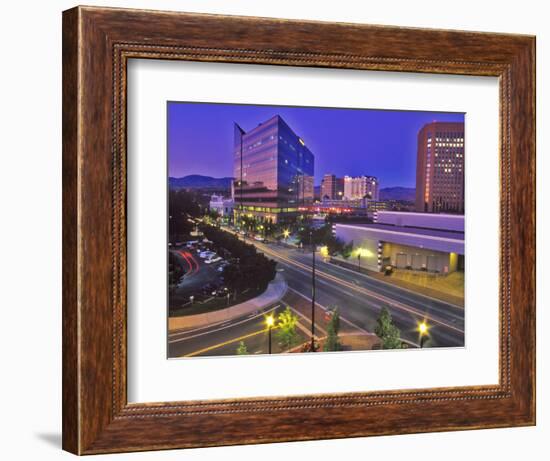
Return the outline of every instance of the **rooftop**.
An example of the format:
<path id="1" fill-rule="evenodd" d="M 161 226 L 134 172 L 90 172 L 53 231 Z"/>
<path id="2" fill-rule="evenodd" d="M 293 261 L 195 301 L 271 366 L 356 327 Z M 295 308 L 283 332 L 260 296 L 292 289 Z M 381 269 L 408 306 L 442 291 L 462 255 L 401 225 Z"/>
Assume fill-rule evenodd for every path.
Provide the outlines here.
<path id="1" fill-rule="evenodd" d="M 464 232 L 458 231 L 406 226 L 399 226 L 387 224 L 381 224 L 377 223 L 369 224 L 353 224 L 337 223 L 338 226 L 353 228 L 360 230 L 370 230 L 374 231 L 398 234 L 406 234 L 418 236 L 427 236 L 436 237 L 440 239 L 447 239 L 459 241 L 464 241 Z"/>

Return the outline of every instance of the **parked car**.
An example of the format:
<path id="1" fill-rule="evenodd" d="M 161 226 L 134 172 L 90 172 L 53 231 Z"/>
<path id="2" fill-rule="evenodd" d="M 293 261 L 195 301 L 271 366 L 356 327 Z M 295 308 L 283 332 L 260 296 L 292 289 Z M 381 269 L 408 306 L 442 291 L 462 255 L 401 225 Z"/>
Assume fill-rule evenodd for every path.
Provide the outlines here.
<path id="1" fill-rule="evenodd" d="M 218 262 L 222 260 L 222 258 L 218 256 L 213 256 L 215 257 L 207 258 L 205 261 L 206 264 L 210 264 Z"/>
<path id="2" fill-rule="evenodd" d="M 227 261 L 223 261 L 217 268 L 216 270 L 219 272 L 223 272 L 224 270 L 229 264 Z"/>

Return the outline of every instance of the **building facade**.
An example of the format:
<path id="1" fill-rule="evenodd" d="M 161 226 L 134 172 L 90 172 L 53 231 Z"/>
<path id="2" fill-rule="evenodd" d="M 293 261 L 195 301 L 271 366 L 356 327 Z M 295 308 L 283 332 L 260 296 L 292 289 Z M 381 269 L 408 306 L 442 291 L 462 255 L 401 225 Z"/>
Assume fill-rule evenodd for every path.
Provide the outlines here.
<path id="1" fill-rule="evenodd" d="M 348 200 L 359 200 L 366 198 L 370 200 L 379 201 L 379 182 L 377 178 L 373 176 L 360 176 L 358 177 L 344 176 L 344 198 Z"/>
<path id="2" fill-rule="evenodd" d="M 444 213 L 464 213 L 464 122 L 434 122 L 423 126 L 418 135 L 416 186 L 416 208 L 417 212 Z"/>
<path id="3" fill-rule="evenodd" d="M 248 132 L 244 131 L 239 125 L 235 124 L 234 149 L 234 179 L 233 192 L 236 216 L 245 215 L 275 223 L 294 219 L 299 213 L 298 208 L 312 203 L 314 195 L 314 157 L 303 141 L 288 125 L 278 114 Z"/>
<path id="4" fill-rule="evenodd" d="M 225 218 L 229 218 L 232 216 L 234 207 L 234 200 L 230 198 L 226 198 L 221 195 L 216 195 L 212 195 L 209 203 L 209 207 L 211 211 L 217 212 L 219 216 Z"/>
<path id="5" fill-rule="evenodd" d="M 444 274 L 464 270 L 464 216 L 456 214 L 442 214 L 378 211 L 375 224 L 345 224 L 335 223 L 334 232 L 336 236 L 346 243 L 353 242 L 354 250 L 361 249 L 361 266 L 375 271 L 379 271 L 388 266 L 398 269 Z"/>
<path id="6" fill-rule="evenodd" d="M 334 174 L 324 174 L 321 184 L 321 193 L 320 197 L 322 201 L 331 200 L 342 200 L 344 193 L 344 179 L 336 177 Z"/>

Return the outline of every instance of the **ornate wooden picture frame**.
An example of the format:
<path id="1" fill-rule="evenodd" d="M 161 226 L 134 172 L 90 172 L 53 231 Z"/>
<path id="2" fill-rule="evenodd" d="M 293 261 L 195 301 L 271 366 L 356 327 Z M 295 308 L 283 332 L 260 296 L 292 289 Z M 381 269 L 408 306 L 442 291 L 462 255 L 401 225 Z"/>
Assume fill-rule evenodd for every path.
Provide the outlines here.
<path id="1" fill-rule="evenodd" d="M 63 12 L 63 449 L 78 454 L 85 454 L 209 446 L 531 425 L 535 424 L 535 38 L 528 36 L 375 26 L 86 7 L 79 7 Z M 132 58 L 261 64 L 499 77 L 500 93 L 500 307 L 499 385 L 317 395 L 135 404 L 127 401 L 126 258 L 126 146 L 127 62 Z"/>

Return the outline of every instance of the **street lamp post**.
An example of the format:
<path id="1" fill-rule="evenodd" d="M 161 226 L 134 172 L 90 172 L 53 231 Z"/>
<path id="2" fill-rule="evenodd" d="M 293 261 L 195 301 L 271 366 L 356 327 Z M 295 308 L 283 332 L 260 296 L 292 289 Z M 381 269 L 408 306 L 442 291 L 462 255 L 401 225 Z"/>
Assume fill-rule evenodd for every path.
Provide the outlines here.
<path id="1" fill-rule="evenodd" d="M 310 242 L 312 246 L 312 292 L 311 315 L 311 352 L 315 352 L 315 337 L 314 339 L 315 331 L 315 299 L 316 289 L 315 285 L 316 267 L 316 254 L 315 256 L 316 250 L 315 245 L 313 241 L 313 229 L 310 232 Z"/>
<path id="2" fill-rule="evenodd" d="M 283 235 L 285 240 L 285 243 L 287 243 L 289 235 L 290 235 L 290 231 L 287 229 L 283 231 Z"/>
<path id="3" fill-rule="evenodd" d="M 359 250 L 357 254 L 358 262 L 358 269 L 360 273 L 361 271 L 361 253 Z"/>
<path id="4" fill-rule="evenodd" d="M 419 333 L 420 337 L 420 348 L 423 348 L 425 340 L 428 335 L 428 326 L 425 320 L 424 322 L 419 323 L 418 328 Z"/>
<path id="5" fill-rule="evenodd" d="M 273 315 L 270 315 L 266 317 L 265 321 L 268 328 L 268 353 L 271 355 L 272 351 L 271 331 L 274 324 L 274 319 Z"/>

